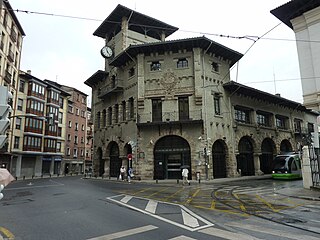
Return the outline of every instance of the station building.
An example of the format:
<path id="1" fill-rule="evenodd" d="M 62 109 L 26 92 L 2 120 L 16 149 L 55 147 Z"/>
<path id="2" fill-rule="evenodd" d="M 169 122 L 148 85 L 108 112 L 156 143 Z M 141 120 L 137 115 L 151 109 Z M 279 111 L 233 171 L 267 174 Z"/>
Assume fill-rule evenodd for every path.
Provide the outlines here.
<path id="1" fill-rule="evenodd" d="M 170 40 L 165 39 L 175 32 L 178 28 L 120 5 L 118 5 L 93 34 L 106 40 L 101 52 L 105 59 L 105 69 L 97 71 L 84 82 L 92 88 L 92 115 L 94 119 L 94 129 L 93 158 L 95 175 L 118 178 L 121 165 L 132 167 L 137 178 L 146 179 L 181 179 L 181 167 L 185 166 L 189 167 L 189 179 L 207 179 L 266 174 L 271 173 L 272 158 L 281 151 L 295 151 L 299 150 L 305 138 L 314 132 L 317 114 L 296 102 L 246 86 L 230 80 L 230 68 L 241 59 L 242 54 L 204 37 Z"/>

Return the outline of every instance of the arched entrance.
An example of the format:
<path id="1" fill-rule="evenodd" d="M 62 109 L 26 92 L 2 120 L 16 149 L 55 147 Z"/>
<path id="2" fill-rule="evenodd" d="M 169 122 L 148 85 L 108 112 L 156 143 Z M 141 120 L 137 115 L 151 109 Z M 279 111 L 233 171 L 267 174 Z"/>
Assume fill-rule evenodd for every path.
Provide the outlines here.
<path id="1" fill-rule="evenodd" d="M 242 137 L 239 142 L 238 148 L 239 152 L 239 155 L 237 155 L 237 169 L 240 170 L 241 170 L 241 175 L 244 176 L 249 176 L 254 175 L 254 164 L 253 151 L 253 147 L 251 141 L 252 140 L 248 137 Z"/>
<path id="2" fill-rule="evenodd" d="M 127 166 L 128 168 L 132 168 L 132 147 L 131 145 L 127 143 L 125 146 L 125 152 L 127 155 L 126 154 L 127 158 L 128 162 L 127 161 Z"/>
<path id="3" fill-rule="evenodd" d="M 98 167 L 98 175 L 101 176 L 104 174 L 104 160 L 102 158 L 102 149 L 99 147 L 97 150 Z"/>
<path id="4" fill-rule="evenodd" d="M 286 139 L 285 139 L 281 141 L 280 148 L 280 152 L 290 152 L 292 151 L 292 147 L 290 142 Z"/>
<path id="5" fill-rule="evenodd" d="M 121 159 L 119 157 L 119 148 L 117 143 L 115 142 L 111 142 L 109 146 L 109 148 L 110 156 L 109 154 L 110 160 L 110 177 L 117 177 L 119 176 L 120 170 L 122 163 Z"/>
<path id="6" fill-rule="evenodd" d="M 270 174 L 272 171 L 272 162 L 274 157 L 275 149 L 275 145 L 273 141 L 269 138 L 265 138 L 262 143 L 261 148 L 262 155 L 260 155 L 260 170 L 265 174 Z"/>
<path id="7" fill-rule="evenodd" d="M 178 136 L 166 136 L 157 141 L 154 148 L 154 179 L 181 179 L 181 166 L 188 165 L 189 173 L 189 179 L 191 179 L 191 167 L 190 146 L 186 140 Z"/>
<path id="8" fill-rule="evenodd" d="M 223 141 L 219 140 L 215 142 L 212 147 L 213 166 L 213 174 L 214 178 L 224 178 L 227 176 L 226 171 L 226 150 Z"/>

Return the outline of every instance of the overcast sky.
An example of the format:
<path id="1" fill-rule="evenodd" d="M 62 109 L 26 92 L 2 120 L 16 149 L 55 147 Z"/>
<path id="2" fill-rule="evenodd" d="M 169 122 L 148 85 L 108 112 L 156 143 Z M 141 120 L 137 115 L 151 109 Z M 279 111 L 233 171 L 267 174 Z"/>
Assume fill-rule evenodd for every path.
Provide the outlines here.
<path id="1" fill-rule="evenodd" d="M 31 70 L 33 76 L 42 79 L 49 79 L 68 86 L 74 87 L 91 96 L 91 89 L 83 82 L 98 70 L 104 70 L 104 61 L 100 54 L 100 50 L 104 44 L 104 40 L 92 34 L 105 18 L 120 4 L 179 28 L 169 39 L 177 39 L 202 36 L 203 35 L 245 55 L 240 61 L 238 66 L 232 69 L 232 79 L 248 86 L 274 94 L 279 93 L 284 97 L 297 102 L 303 102 L 297 53 L 294 32 L 283 24 L 276 18 L 269 12 L 271 10 L 289 1 L 290 0 L 222 0 L 180 1 L 164 0 L 160 1 L 138 0 L 115 1 L 111 0 L 92 0 L 88 1 L 80 0 L 9 0 L 13 10 L 29 11 L 29 13 L 21 12 L 15 12 L 26 34 L 23 43 L 21 66 L 22 71 Z M 216 36 L 221 35 L 237 37 L 250 36 L 261 36 L 276 26 L 277 27 L 253 45 L 254 41 L 247 38 L 238 39 Z M 54 16 L 61 15 L 79 17 L 84 19 Z M 32 13 L 30 12 L 48 13 L 50 15 Z"/>

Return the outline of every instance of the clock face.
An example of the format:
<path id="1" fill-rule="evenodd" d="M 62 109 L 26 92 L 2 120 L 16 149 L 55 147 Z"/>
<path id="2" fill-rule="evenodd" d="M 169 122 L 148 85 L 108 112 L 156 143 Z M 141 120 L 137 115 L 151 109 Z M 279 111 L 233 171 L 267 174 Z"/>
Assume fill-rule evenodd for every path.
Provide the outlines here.
<path id="1" fill-rule="evenodd" d="M 113 54 L 113 50 L 108 46 L 106 46 L 102 48 L 101 51 L 101 55 L 105 58 L 110 58 Z"/>

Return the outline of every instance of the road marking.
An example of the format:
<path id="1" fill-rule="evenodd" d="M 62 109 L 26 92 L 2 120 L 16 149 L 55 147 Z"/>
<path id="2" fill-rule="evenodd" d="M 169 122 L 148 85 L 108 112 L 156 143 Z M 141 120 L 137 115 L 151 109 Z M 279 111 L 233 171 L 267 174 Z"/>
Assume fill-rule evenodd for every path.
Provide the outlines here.
<path id="1" fill-rule="evenodd" d="M 107 199 L 107 200 L 115 202 L 124 206 L 143 213 L 163 221 L 176 226 L 186 229 L 190 231 L 197 231 L 201 229 L 209 227 L 214 226 L 214 224 L 199 216 L 194 213 L 184 206 L 182 205 L 167 202 L 157 201 L 159 205 L 159 203 L 171 205 L 180 207 L 182 209 L 189 214 L 194 217 L 201 221 L 204 225 L 194 228 L 192 228 L 183 224 L 167 219 L 163 217 L 144 210 L 137 207 L 132 206 L 129 204 L 120 201 L 114 198 L 118 198 L 124 195 L 117 195 L 115 196 L 105 198 Z M 135 198 L 142 199 L 148 201 L 149 201 L 149 199 L 135 196 Z"/>
<path id="2" fill-rule="evenodd" d="M 238 233 L 236 233 L 219 229 L 211 227 L 209 228 L 203 229 L 198 232 L 200 232 L 205 234 L 222 238 L 230 240 L 262 240 L 246 234 Z"/>
<path id="3" fill-rule="evenodd" d="M 182 235 L 180 236 L 168 239 L 169 240 L 196 240 L 196 239 Z"/>
<path id="4" fill-rule="evenodd" d="M 6 188 L 6 191 L 15 190 L 29 189 L 36 188 L 40 188 L 53 187 L 64 186 L 64 184 L 51 180 L 48 180 L 51 182 L 55 184 L 49 185 L 38 185 L 36 186 L 27 184 L 27 187 L 16 187 L 16 188 L 14 187 Z"/>
<path id="5" fill-rule="evenodd" d="M 97 237 L 88 239 L 86 240 L 109 240 L 126 237 L 129 236 L 136 234 L 137 234 L 152 230 L 157 229 L 158 227 L 151 225 L 147 225 L 147 226 L 135 228 L 133 229 L 126 230 L 119 232 L 102 236 Z"/>
<path id="6" fill-rule="evenodd" d="M 0 232 L 1 232 L 5 235 L 6 239 L 15 239 L 15 236 L 7 229 L 3 227 L 0 227 Z M 0 237 L 2 237 L 1 234 Z"/>
<path id="7" fill-rule="evenodd" d="M 234 223 L 229 223 L 227 224 L 228 226 L 235 227 L 252 231 L 262 233 L 278 236 L 276 237 L 284 237 L 293 239 L 298 240 L 304 239 L 313 240 L 319 240 L 319 238 L 306 235 L 299 235 L 285 232 L 281 230 L 277 230 L 272 228 L 268 228 L 264 226 L 262 227 L 257 225 L 245 224 L 242 222 L 243 223 L 238 223 L 232 222 Z"/>
<path id="8" fill-rule="evenodd" d="M 120 200 L 120 201 L 124 203 L 128 203 L 132 198 L 132 196 L 130 196 L 126 195 L 125 197 Z"/>
<path id="9" fill-rule="evenodd" d="M 156 201 L 152 200 L 151 200 L 149 201 L 148 202 L 148 203 L 145 209 L 145 210 L 154 214 L 155 214 L 157 206 L 158 203 Z"/>
<path id="10" fill-rule="evenodd" d="M 182 209 L 181 210 L 184 224 L 186 225 L 194 228 L 200 226 L 198 220 L 196 218 L 192 216 Z"/>

